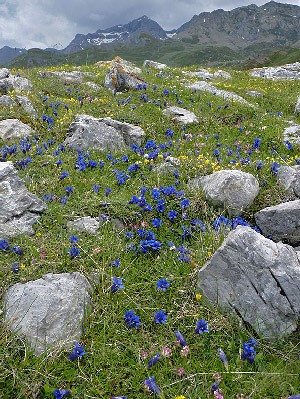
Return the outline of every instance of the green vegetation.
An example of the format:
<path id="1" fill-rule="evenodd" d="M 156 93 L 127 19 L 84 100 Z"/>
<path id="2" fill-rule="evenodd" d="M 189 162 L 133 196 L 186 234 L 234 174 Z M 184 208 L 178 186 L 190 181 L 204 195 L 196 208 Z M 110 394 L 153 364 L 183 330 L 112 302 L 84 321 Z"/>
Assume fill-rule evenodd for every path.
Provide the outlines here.
<path id="1" fill-rule="evenodd" d="M 43 74 L 42 68 L 13 70 L 32 81 L 34 90 L 28 95 L 40 115 L 35 121 L 19 107 L 0 108 L 0 119 L 17 118 L 33 127 L 39 139 L 30 138 L 31 147 L 25 155 L 21 150 L 5 159 L 15 163 L 29 156 L 32 161 L 19 171 L 29 190 L 40 197 L 53 194 L 52 200 L 47 202 L 47 208 L 35 227 L 35 235 L 10 239 L 9 246 L 20 246 L 24 252 L 23 258 L 10 251 L 0 251 L 0 297 L 12 284 L 40 278 L 43 274 L 79 271 L 87 276 L 96 271 L 100 277 L 92 297 L 92 308 L 85 321 L 82 339 L 87 354 L 72 363 L 68 358 L 70 351 L 50 352 L 36 358 L 24 341 L 11 334 L 1 322 L 0 333 L 0 397 L 4 399 L 19 398 L 53 398 L 55 388 L 71 390 L 70 398 L 107 398 L 124 395 L 129 399 L 141 399 L 149 397 L 142 383 L 153 375 L 163 398 L 197 399 L 214 397 L 209 393 L 217 372 L 222 378 L 220 385 L 224 399 L 234 398 L 242 394 L 252 399 L 283 398 L 300 392 L 299 331 L 285 339 L 270 343 L 242 324 L 232 316 L 225 317 L 218 308 L 210 305 L 197 289 L 197 274 L 224 239 L 224 231 L 217 232 L 212 223 L 221 215 L 207 204 L 203 196 L 188 191 L 187 183 L 190 178 L 223 169 L 236 168 L 255 174 L 260 184 L 260 193 L 253 205 L 243 216 L 252 226 L 254 212 L 266 206 L 278 204 L 286 199 L 270 169 L 273 163 L 295 165 L 300 157 L 298 146 L 288 150 L 281 137 L 288 120 L 300 121 L 292 112 L 300 89 L 300 81 L 284 82 L 250 78 L 247 72 L 231 71 L 232 80 L 219 79 L 215 84 L 218 88 L 236 92 L 256 106 L 252 108 L 202 92 L 193 93 L 182 84 L 193 79 L 184 74 L 189 68 L 168 69 L 160 74 L 154 68 L 142 72 L 148 88 L 114 95 L 102 86 L 108 67 L 86 66 L 98 59 L 110 59 L 117 54 L 122 56 L 122 46 L 101 54 L 96 47 L 85 50 L 82 58 L 68 57 L 70 63 L 85 64 L 79 69 L 93 74 L 87 78 L 102 87 L 94 92 L 84 84 L 70 84 Z M 87 114 L 96 117 L 109 117 L 141 126 L 146 134 L 146 140 L 155 140 L 158 155 L 152 160 L 130 149 L 125 153 L 108 155 L 92 149 L 85 158 L 96 161 L 99 165 L 81 170 L 75 168 L 78 153 L 71 150 L 62 151 L 60 145 L 66 137 L 68 128 L 76 114 Z M 181 62 L 201 59 L 197 51 L 189 53 L 189 47 L 179 42 L 168 44 L 162 42 L 160 47 L 145 46 L 139 53 L 133 49 L 129 59 L 141 63 L 143 57 L 163 61 Z M 70 259 L 70 234 L 66 226 L 68 221 L 87 215 L 105 220 L 97 236 L 79 233 L 79 256 Z M 199 123 L 184 128 L 163 115 L 164 101 L 170 105 L 181 105 L 197 114 Z M 190 199 L 190 205 L 183 210 L 176 195 L 165 196 L 165 213 L 156 212 L 151 190 L 162 186 L 185 191 L 184 198 Z M 127 248 L 130 243 L 139 246 L 137 229 L 153 230 L 162 246 L 159 250 L 141 254 Z M 178 176 L 158 174 L 155 169 L 169 154 L 179 159 Z M 254 336 L 259 343 L 254 364 L 241 360 L 242 344 Z M 128 203 L 133 195 L 140 197 L 142 187 L 148 188 L 144 196 L 154 210 L 145 212 L 137 205 Z M 125 327 L 124 312 L 133 309 L 142 322 L 138 329 Z M 166 346 L 172 350 L 171 358 L 163 356 L 152 368 L 147 369 L 147 361 Z M 189 347 L 189 354 L 175 344 L 175 331 L 183 333 Z M 195 334 L 196 322 L 203 318 L 209 323 L 209 333 Z M 122 278 L 125 288 L 111 294 L 112 277 Z M 180 259 L 180 253 L 171 249 L 170 240 L 177 248 L 184 245 L 189 251 L 186 261 Z M 168 316 L 166 324 L 155 324 L 154 313 L 163 310 Z M 166 291 L 157 290 L 157 281 L 164 278 L 171 284 Z M 118 185 L 115 170 L 129 174 L 130 178 Z M 228 359 L 228 368 L 224 367 L 218 355 L 218 348 L 222 348 Z M 200 219 L 205 225 L 205 232 L 200 228 L 192 228 L 190 220 Z M 178 211 L 178 219 L 171 223 L 166 213 L 172 209 Z M 246 94 L 245 90 L 259 90 L 264 96 L 254 98 Z M 125 229 L 115 229 L 112 220 L 119 218 Z M 66 186 L 74 187 L 64 204 L 60 202 L 66 194 Z M 152 221 L 156 218 L 163 220 L 161 228 L 154 228 Z M 260 149 L 253 149 L 254 138 L 261 138 Z M 12 265 L 16 261 L 21 266 L 18 273 L 12 273 Z M 70 71 L 75 68 L 69 63 L 56 69 Z M 43 121 L 42 115 L 52 116 L 53 125 Z M 134 163 L 140 167 L 131 174 L 126 170 Z M 174 55 L 180 46 L 184 46 L 182 58 Z M 125 238 L 128 231 L 135 235 L 131 241 Z M 0 148 L 15 143 L 0 141 Z M 173 46 L 174 54 L 166 52 L 166 46 Z M 69 176 L 60 180 L 61 172 L 68 172 Z M 120 258 L 119 268 L 110 264 Z M 100 185 L 98 193 L 93 190 L 94 185 Z M 108 186 L 113 191 L 106 197 Z M 121 158 L 128 155 L 128 163 Z M 185 235 L 182 226 L 190 232 Z M 106 163 L 100 168 L 99 161 Z"/>

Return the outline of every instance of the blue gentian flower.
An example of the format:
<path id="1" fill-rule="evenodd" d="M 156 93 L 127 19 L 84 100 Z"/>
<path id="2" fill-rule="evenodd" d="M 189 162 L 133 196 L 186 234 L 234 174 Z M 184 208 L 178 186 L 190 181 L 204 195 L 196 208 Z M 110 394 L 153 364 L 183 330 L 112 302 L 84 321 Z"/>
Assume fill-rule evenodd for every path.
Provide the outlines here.
<path id="1" fill-rule="evenodd" d="M 161 222 L 163 221 L 157 218 L 156 218 L 151 222 L 154 227 L 156 228 L 160 228 L 163 222 Z"/>
<path id="2" fill-rule="evenodd" d="M 10 250 L 18 255 L 23 256 L 23 250 L 19 247 L 13 246 L 15 247 L 10 248 L 12 249 Z"/>
<path id="3" fill-rule="evenodd" d="M 9 250 L 10 246 L 9 248 L 9 243 L 5 240 L 0 240 L 0 249 L 4 251 L 5 251 Z"/>
<path id="4" fill-rule="evenodd" d="M 70 255 L 71 259 L 73 259 L 79 256 L 80 254 L 80 252 L 78 248 L 74 245 L 73 245 L 68 252 Z"/>
<path id="5" fill-rule="evenodd" d="M 154 318 L 155 322 L 158 324 L 165 324 L 167 320 L 167 316 L 168 317 L 161 309 L 160 311 L 156 312 Z"/>
<path id="6" fill-rule="evenodd" d="M 286 140 L 285 143 L 285 145 L 288 150 L 292 150 L 293 149 L 293 145 L 289 142 L 291 141 Z"/>
<path id="7" fill-rule="evenodd" d="M 65 190 L 67 194 L 68 195 L 69 195 L 74 191 L 73 187 L 69 186 L 67 186 L 66 185 Z"/>
<path id="8" fill-rule="evenodd" d="M 185 198 L 181 200 L 180 205 L 182 209 L 188 208 L 190 204 L 190 200 Z"/>
<path id="9" fill-rule="evenodd" d="M 68 196 L 63 195 L 61 198 L 61 199 L 60 203 L 64 205 L 67 201 L 69 198 Z"/>
<path id="10" fill-rule="evenodd" d="M 71 235 L 70 238 L 70 242 L 73 243 L 77 243 L 79 241 L 79 237 L 75 236 L 76 235 Z"/>
<path id="11" fill-rule="evenodd" d="M 175 333 L 175 334 L 177 341 L 182 347 L 186 347 L 187 345 L 187 343 L 185 339 L 182 334 L 178 331 L 176 332 Z"/>
<path id="12" fill-rule="evenodd" d="M 134 311 L 132 310 L 128 310 L 130 311 L 126 311 L 124 318 L 125 322 L 127 328 L 137 328 L 141 325 L 140 318 L 139 316 L 135 315 Z"/>
<path id="13" fill-rule="evenodd" d="M 254 361 L 256 354 L 254 347 L 258 345 L 258 344 L 254 338 L 250 338 L 247 342 L 243 344 L 243 352 L 241 358 L 243 361 L 248 360 L 252 365 L 254 362 Z"/>
<path id="14" fill-rule="evenodd" d="M 142 252 L 147 253 L 148 253 L 149 249 L 153 251 L 157 251 L 161 248 L 161 244 L 159 241 L 152 239 L 148 240 L 144 240 L 140 242 L 140 245 Z"/>
<path id="15" fill-rule="evenodd" d="M 200 321 L 196 322 L 196 326 L 195 333 L 197 334 L 208 333 L 209 331 L 208 327 L 209 327 L 208 323 L 202 318 Z"/>
<path id="16" fill-rule="evenodd" d="M 278 173 L 278 170 L 280 166 L 277 162 L 273 162 L 270 169 L 271 171 L 274 175 Z"/>
<path id="17" fill-rule="evenodd" d="M 156 393 L 159 397 L 160 393 L 160 390 L 155 381 L 155 379 L 153 375 L 152 377 L 150 377 L 144 381 L 144 385 L 146 390 L 151 392 L 154 393 Z"/>
<path id="18" fill-rule="evenodd" d="M 121 289 L 124 289 L 125 287 L 122 282 L 122 279 L 120 278 L 113 277 L 113 282 L 111 288 L 111 293 L 114 293 Z"/>
<path id="19" fill-rule="evenodd" d="M 70 393 L 70 390 L 60 389 L 57 388 L 53 393 L 55 398 L 56 399 L 62 399 L 62 398 Z"/>
<path id="20" fill-rule="evenodd" d="M 119 396 L 117 397 L 112 397 L 109 399 L 127 399 L 127 396 Z"/>
<path id="21" fill-rule="evenodd" d="M 166 200 L 162 199 L 158 201 L 156 205 L 156 210 L 161 213 L 163 213 L 165 208 L 165 201 Z"/>
<path id="22" fill-rule="evenodd" d="M 168 212 L 168 216 L 171 222 L 175 222 L 174 221 L 176 218 L 178 214 L 178 212 L 174 210 L 172 210 Z"/>
<path id="23" fill-rule="evenodd" d="M 154 199 L 157 200 L 160 198 L 160 194 L 161 195 L 159 190 L 155 188 L 154 187 L 151 191 L 151 194 Z"/>
<path id="24" fill-rule="evenodd" d="M 149 368 L 153 366 L 159 361 L 160 357 L 160 353 L 158 351 L 158 354 L 157 352 L 155 356 L 154 356 L 148 361 L 147 366 Z"/>
<path id="25" fill-rule="evenodd" d="M 19 263 L 15 262 L 13 263 L 12 264 L 12 272 L 14 273 L 18 273 L 20 269 L 20 267 Z"/>
<path id="26" fill-rule="evenodd" d="M 253 148 L 255 149 L 259 149 L 260 147 L 261 139 L 259 138 L 255 138 L 254 141 Z"/>
<path id="27" fill-rule="evenodd" d="M 76 343 L 74 348 L 70 355 L 69 355 L 68 359 L 72 361 L 76 359 L 81 359 L 83 355 L 87 354 L 88 353 L 84 351 L 84 345 L 80 345 L 79 343 Z"/>
<path id="28" fill-rule="evenodd" d="M 211 387 L 211 394 L 214 395 L 216 391 L 217 392 L 219 387 L 219 383 L 217 380 L 216 383 L 215 381 Z"/>
<path id="29" fill-rule="evenodd" d="M 69 176 L 69 173 L 65 171 L 63 172 L 62 173 L 59 178 L 59 180 L 62 180 L 68 176 Z"/>
<path id="30" fill-rule="evenodd" d="M 162 279 L 157 281 L 157 290 L 161 290 L 165 292 L 170 285 L 170 281 L 169 283 L 165 278 Z"/>
<path id="31" fill-rule="evenodd" d="M 121 263 L 121 262 L 120 258 L 117 258 L 117 259 L 110 262 L 109 263 L 110 266 L 116 267 L 120 267 Z"/>
<path id="32" fill-rule="evenodd" d="M 93 185 L 93 187 L 92 188 L 95 193 L 98 193 L 100 189 L 100 185 Z"/>
<path id="33" fill-rule="evenodd" d="M 112 191 L 112 189 L 108 187 L 105 189 L 105 196 L 108 197 L 108 196 Z"/>
<path id="34" fill-rule="evenodd" d="M 218 354 L 220 359 L 226 368 L 228 366 L 228 362 L 227 357 L 224 351 L 220 348 L 218 348 Z"/>

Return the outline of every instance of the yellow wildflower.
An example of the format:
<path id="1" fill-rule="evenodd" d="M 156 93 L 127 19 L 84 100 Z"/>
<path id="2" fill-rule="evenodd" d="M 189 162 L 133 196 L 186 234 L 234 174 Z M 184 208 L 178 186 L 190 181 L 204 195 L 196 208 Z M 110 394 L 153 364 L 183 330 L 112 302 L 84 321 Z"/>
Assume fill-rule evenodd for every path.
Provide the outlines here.
<path id="1" fill-rule="evenodd" d="M 195 296 L 196 300 L 200 300 L 202 297 L 203 296 L 199 293 L 198 292 Z"/>

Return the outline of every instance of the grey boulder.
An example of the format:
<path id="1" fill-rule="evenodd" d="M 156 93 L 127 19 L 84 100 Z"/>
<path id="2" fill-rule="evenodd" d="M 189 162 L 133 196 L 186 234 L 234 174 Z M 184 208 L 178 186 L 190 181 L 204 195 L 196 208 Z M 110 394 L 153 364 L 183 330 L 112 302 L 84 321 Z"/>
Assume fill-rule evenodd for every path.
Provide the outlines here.
<path id="1" fill-rule="evenodd" d="M 15 98 L 15 99 L 20 106 L 30 115 L 34 117 L 37 117 L 37 112 L 34 107 L 32 103 L 27 96 L 16 95 Z"/>
<path id="2" fill-rule="evenodd" d="M 20 179 L 12 162 L 0 162 L 0 239 L 8 239 L 23 234 L 33 234 L 34 232 L 32 226 L 39 218 L 41 213 L 47 206 L 35 195 L 29 192 L 25 186 L 24 181 Z"/>
<path id="3" fill-rule="evenodd" d="M 73 221 L 71 221 L 67 222 L 67 227 L 71 230 L 82 232 L 87 232 L 91 234 L 96 234 L 100 226 L 100 223 L 99 218 L 93 218 L 89 216 L 79 218 Z"/>
<path id="4" fill-rule="evenodd" d="M 299 114 L 300 112 L 300 96 L 299 96 L 296 103 L 294 112 L 297 114 Z"/>
<path id="5" fill-rule="evenodd" d="M 270 67 L 256 68 L 250 71 L 250 76 L 254 77 L 270 79 L 274 80 L 283 79 L 292 80 L 296 80 L 300 79 L 300 62 L 295 62 L 297 63 L 290 64 L 286 64 L 281 66 L 275 67 Z"/>
<path id="6" fill-rule="evenodd" d="M 5 106 L 10 107 L 16 105 L 16 104 L 13 99 L 9 96 L 5 95 L 1 95 L 3 96 L 0 96 L 0 106 Z"/>
<path id="7" fill-rule="evenodd" d="M 19 76 L 10 75 L 9 77 L 2 79 L 0 79 L 0 93 L 5 94 L 9 93 L 8 92 L 13 90 L 21 92 L 29 92 L 32 88 L 32 84 L 27 78 L 17 77 Z"/>
<path id="8" fill-rule="evenodd" d="M 233 215 L 237 215 L 252 204 L 259 191 L 259 184 L 257 180 L 253 175 L 237 170 L 222 170 L 209 175 L 192 179 L 189 182 L 189 187 L 193 190 L 202 190 L 208 202 L 210 202 L 213 206 L 222 210 L 226 209 Z"/>
<path id="9" fill-rule="evenodd" d="M 197 123 L 198 119 L 194 113 L 183 108 L 174 106 L 171 106 L 163 110 L 163 114 L 181 123 L 186 124 Z"/>
<path id="10" fill-rule="evenodd" d="M 103 151 L 121 151 L 127 148 L 133 144 L 140 146 L 142 144 L 145 134 L 141 128 L 125 122 L 120 122 L 109 118 L 97 118 L 87 115 L 78 115 L 69 127 L 68 136 L 64 142 L 65 145 L 69 145 L 76 149 L 97 149 Z"/>
<path id="11" fill-rule="evenodd" d="M 278 205 L 265 208 L 254 214 L 256 224 L 265 236 L 270 236 L 275 242 L 284 240 L 284 241 L 294 246 L 300 245 L 300 200 L 296 200 L 287 202 Z"/>
<path id="12" fill-rule="evenodd" d="M 167 68 L 167 65 L 162 63 L 157 62 L 150 60 L 145 60 L 143 64 L 144 69 L 145 68 L 149 67 L 162 70 L 163 69 Z"/>
<path id="13" fill-rule="evenodd" d="M 279 184 L 283 187 L 288 194 L 293 195 L 299 198 L 300 198 L 300 165 L 296 165 L 294 166 L 281 166 L 278 171 L 277 175 Z"/>
<path id="14" fill-rule="evenodd" d="M 8 140 L 18 138 L 25 138 L 25 137 L 30 135 L 33 133 L 33 129 L 28 125 L 23 123 L 17 119 L 7 119 L 0 121 L 0 138 L 4 140 Z"/>
<path id="15" fill-rule="evenodd" d="M 224 90 L 219 89 L 205 81 L 198 81 L 194 83 L 186 84 L 186 87 L 195 90 L 199 90 L 209 92 L 217 96 L 223 97 L 222 98 L 226 101 L 236 101 L 252 108 L 254 108 L 254 105 L 253 105 L 248 102 L 242 97 L 233 92 L 231 92 Z"/>
<path id="16" fill-rule="evenodd" d="M 0 68 L 0 79 L 2 79 L 6 78 L 10 75 L 10 71 L 6 68 Z"/>
<path id="17" fill-rule="evenodd" d="M 61 348 L 68 349 L 72 347 L 75 343 L 79 341 L 82 333 L 82 326 L 87 308 L 91 303 L 90 294 L 92 288 L 89 282 L 84 276 L 77 272 L 72 273 L 52 274 L 47 274 L 37 280 L 28 282 L 24 284 L 18 283 L 9 288 L 4 297 L 4 320 L 11 330 L 21 337 L 25 337 L 29 343 L 31 348 L 35 355 L 39 355 L 49 349 L 56 350 Z"/>
<path id="18" fill-rule="evenodd" d="M 283 133 L 283 137 L 284 141 L 288 141 L 287 140 L 294 144 L 300 145 L 300 125 L 296 124 L 293 122 L 289 122 L 290 124 L 290 126 L 284 129 Z"/>
<path id="19" fill-rule="evenodd" d="M 224 311 L 235 313 L 252 326 L 257 333 L 271 339 L 285 336 L 296 330 L 300 312 L 300 264 L 296 253 L 291 246 L 280 243 L 275 243 L 248 227 L 239 226 L 229 234 L 222 245 L 214 254 L 209 261 L 199 272 L 198 287 L 213 305 L 219 305 Z"/>

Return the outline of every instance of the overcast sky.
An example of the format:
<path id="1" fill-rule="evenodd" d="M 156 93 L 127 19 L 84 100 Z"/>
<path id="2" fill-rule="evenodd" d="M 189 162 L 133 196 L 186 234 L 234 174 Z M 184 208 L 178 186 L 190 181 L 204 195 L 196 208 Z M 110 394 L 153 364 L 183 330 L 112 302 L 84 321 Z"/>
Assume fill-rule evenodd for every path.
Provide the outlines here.
<path id="1" fill-rule="evenodd" d="M 237 7 L 253 4 L 262 5 L 268 0 L 159 0 L 37 0 L 0 0 L 0 49 L 5 45 L 13 47 L 29 48 L 36 47 L 42 48 L 49 47 L 63 48 L 67 46 L 77 33 L 92 33 L 99 29 L 103 29 L 120 24 L 125 24 L 136 18 L 146 15 L 157 22 L 166 30 L 180 27 L 184 23 L 189 21 L 193 16 L 205 11 L 212 11 L 219 8 L 230 10 Z M 300 6 L 300 0 L 282 0 L 278 2 L 293 4 Z"/>

